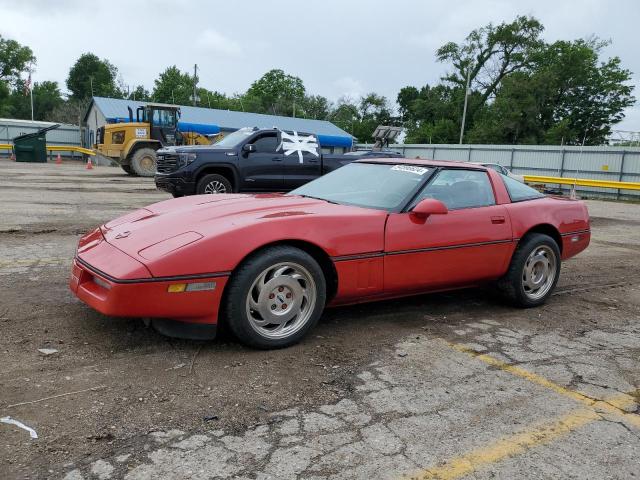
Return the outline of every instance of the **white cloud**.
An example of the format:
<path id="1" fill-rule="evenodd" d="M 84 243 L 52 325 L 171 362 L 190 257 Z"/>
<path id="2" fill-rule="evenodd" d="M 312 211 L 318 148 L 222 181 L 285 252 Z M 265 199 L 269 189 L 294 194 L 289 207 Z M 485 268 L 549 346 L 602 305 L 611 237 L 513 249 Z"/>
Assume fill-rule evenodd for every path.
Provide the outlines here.
<path id="1" fill-rule="evenodd" d="M 242 52 L 242 48 L 239 43 L 210 28 L 208 28 L 201 32 L 196 41 L 196 45 L 200 48 L 208 52 L 222 54 L 232 56 L 240 55 Z"/>
<path id="2" fill-rule="evenodd" d="M 361 82 L 354 78 L 349 76 L 345 76 L 338 79 L 333 82 L 338 92 L 338 97 L 348 97 L 354 99 L 359 97 L 365 93 L 365 89 L 361 83 Z"/>

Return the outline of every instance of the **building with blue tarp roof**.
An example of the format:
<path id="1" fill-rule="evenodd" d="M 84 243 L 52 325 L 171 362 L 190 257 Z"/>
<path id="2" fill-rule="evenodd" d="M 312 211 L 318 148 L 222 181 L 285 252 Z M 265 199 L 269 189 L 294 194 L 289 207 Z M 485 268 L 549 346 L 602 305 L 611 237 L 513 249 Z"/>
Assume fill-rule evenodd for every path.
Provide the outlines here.
<path id="1" fill-rule="evenodd" d="M 342 153 L 351 149 L 354 141 L 352 136 L 329 121 L 298 118 L 188 106 L 180 106 L 181 116 L 178 124 L 181 131 L 190 131 L 207 135 L 230 132 L 245 127 L 271 128 L 276 127 L 282 130 L 291 130 L 315 134 L 318 138 L 324 153 Z M 128 106 L 135 112 L 138 107 L 146 105 L 148 102 L 100 97 L 93 97 L 85 115 L 83 122 L 86 128 L 83 140 L 86 147 L 94 144 L 98 128 L 108 123 L 125 122 L 129 119 Z"/>

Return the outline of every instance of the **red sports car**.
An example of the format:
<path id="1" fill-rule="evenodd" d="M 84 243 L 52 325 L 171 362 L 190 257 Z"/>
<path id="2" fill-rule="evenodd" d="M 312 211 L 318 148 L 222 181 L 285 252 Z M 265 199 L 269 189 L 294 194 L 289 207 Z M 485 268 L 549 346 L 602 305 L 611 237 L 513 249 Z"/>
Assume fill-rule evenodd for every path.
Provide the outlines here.
<path id="1" fill-rule="evenodd" d="M 80 240 L 69 287 L 81 300 L 106 315 L 151 318 L 155 327 L 166 333 L 185 336 L 213 336 L 218 322 L 225 322 L 241 342 L 259 348 L 285 347 L 299 341 L 316 323 L 326 307 L 467 287 L 493 281 L 517 307 L 539 306 L 549 297 L 559 278 L 561 262 L 584 250 L 591 240 L 588 210 L 582 201 L 548 197 L 519 182 L 488 168 L 467 163 L 397 159 L 367 159 L 350 164 L 286 194 L 232 195 L 202 195 L 164 201 L 133 212 L 95 229 Z"/>

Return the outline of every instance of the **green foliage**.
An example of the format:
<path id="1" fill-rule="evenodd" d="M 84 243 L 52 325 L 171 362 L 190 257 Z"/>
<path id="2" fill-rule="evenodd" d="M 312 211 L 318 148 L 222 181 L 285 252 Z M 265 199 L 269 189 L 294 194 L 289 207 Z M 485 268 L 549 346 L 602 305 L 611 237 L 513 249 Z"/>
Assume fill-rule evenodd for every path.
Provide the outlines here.
<path id="1" fill-rule="evenodd" d="M 50 120 L 52 112 L 61 105 L 64 101 L 61 95 L 57 82 L 47 81 L 35 83 L 33 87 L 34 119 L 39 120 L 46 121 Z M 9 100 L 9 114 L 12 118 L 27 119 L 31 120 L 31 105 L 30 96 L 25 94 L 24 81 L 18 81 L 17 87 L 11 94 Z"/>
<path id="2" fill-rule="evenodd" d="M 341 128 L 357 138 L 361 142 L 371 142 L 373 133 L 376 127 L 381 124 L 392 125 L 396 123 L 396 119 L 392 117 L 392 111 L 387 99 L 384 97 L 374 93 L 370 93 L 360 98 L 357 103 L 348 98 L 341 98 L 338 102 L 337 106 L 330 114 L 328 119 Z"/>
<path id="3" fill-rule="evenodd" d="M 191 105 L 193 102 L 193 93 L 194 77 L 186 73 L 182 73 L 175 65 L 168 68 L 160 74 L 158 79 L 155 80 L 155 86 L 153 92 L 152 97 L 155 102 L 183 105 Z"/>
<path id="4" fill-rule="evenodd" d="M 305 88 L 303 82 L 300 78 L 290 75 L 279 69 L 273 69 L 266 73 L 259 79 L 254 82 L 247 91 L 243 99 L 258 107 L 257 111 L 261 113 L 268 113 L 276 115 L 282 115 L 293 116 L 294 104 L 302 106 L 305 99 Z"/>
<path id="5" fill-rule="evenodd" d="M 77 60 L 70 70 L 66 83 L 67 87 L 71 93 L 71 98 L 75 100 L 82 100 L 96 96 L 100 96 L 118 98 L 123 98 L 123 93 L 117 84 L 117 80 L 118 72 L 117 68 L 106 59 L 101 60 L 95 55 L 91 53 L 85 53 Z"/>
<path id="6" fill-rule="evenodd" d="M 27 71 L 28 65 L 35 62 L 35 58 L 32 51 L 29 47 L 20 45 L 17 41 L 10 39 L 5 39 L 0 34 L 0 82 L 5 82 L 11 85 L 15 85 L 20 78 L 21 74 Z"/>
<path id="7" fill-rule="evenodd" d="M 596 39 L 591 40 L 559 41 L 544 47 L 534 56 L 532 66 L 528 72 L 519 72 L 511 74 L 504 79 L 495 100 L 477 121 L 469 136 L 470 141 L 483 143 L 560 144 L 578 145 L 584 141 L 586 145 L 598 145 L 604 143 L 611 132 L 611 126 L 623 119 L 623 110 L 633 104 L 632 88 L 628 83 L 632 74 L 620 66 L 620 60 L 616 57 L 600 62 L 599 54 L 604 44 Z"/>
<path id="8" fill-rule="evenodd" d="M 407 129 L 407 142 L 439 142 L 454 143 L 458 141 L 467 77 L 469 73 L 470 82 L 465 141 L 476 143 L 539 144 L 580 144 L 597 145 L 605 142 L 613 125 L 624 117 L 624 110 L 635 102 L 629 82 L 632 73 L 622 67 L 620 59 L 616 57 L 602 61 L 600 55 L 605 43 L 595 38 L 588 40 L 558 41 L 548 45 L 540 39 L 544 27 L 533 17 L 518 17 L 512 22 L 494 26 L 490 24 L 471 32 L 462 44 L 448 43 L 436 51 L 438 60 L 449 63 L 453 69 L 443 79 L 443 84 L 418 88 L 409 86 L 400 90 L 397 100 L 404 125 Z"/>
<path id="9" fill-rule="evenodd" d="M 127 99 L 131 100 L 140 101 L 151 101 L 151 96 L 147 90 L 141 85 L 137 85 L 133 90 L 128 93 Z"/>

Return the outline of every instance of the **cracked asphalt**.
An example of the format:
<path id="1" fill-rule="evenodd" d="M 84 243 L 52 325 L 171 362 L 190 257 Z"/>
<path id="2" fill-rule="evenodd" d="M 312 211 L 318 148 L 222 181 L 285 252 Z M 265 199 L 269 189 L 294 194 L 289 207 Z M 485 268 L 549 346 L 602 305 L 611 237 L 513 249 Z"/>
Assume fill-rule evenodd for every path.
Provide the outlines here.
<path id="1" fill-rule="evenodd" d="M 169 341 L 134 320 L 103 317 L 75 301 L 66 289 L 70 259 L 80 233 L 127 210 L 165 198 L 148 180 L 131 178 L 108 166 L 86 171 L 78 165 L 22 165 L 0 161 L 3 175 L 0 179 L 0 299 L 0 417 L 10 416 L 37 430 L 39 438 L 32 441 L 24 430 L 0 423 L 0 478 L 130 479 L 402 479 L 634 478 L 640 476 L 640 205 L 589 201 L 593 224 L 593 240 L 589 250 L 565 264 L 556 293 L 541 309 L 516 310 L 504 305 L 487 290 L 475 289 L 330 310 L 305 343 L 273 353 L 248 350 L 224 335 L 214 342 Z M 44 357 L 37 348 L 56 348 L 56 353 Z"/>

